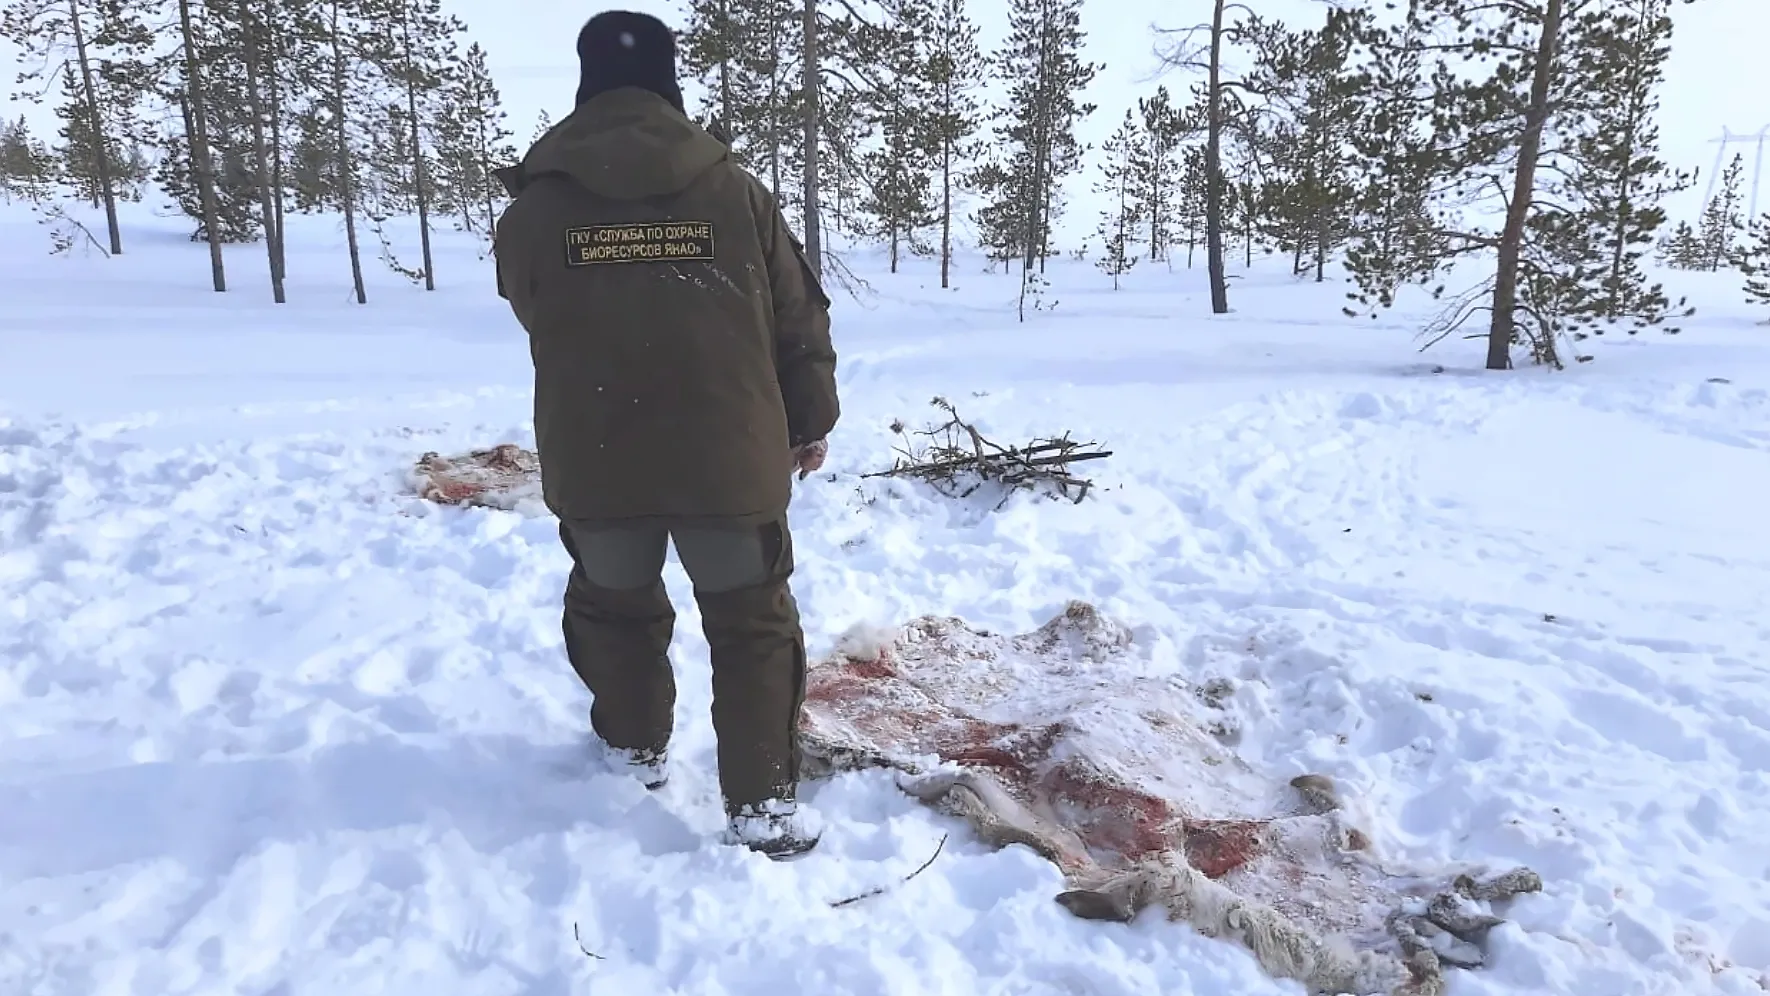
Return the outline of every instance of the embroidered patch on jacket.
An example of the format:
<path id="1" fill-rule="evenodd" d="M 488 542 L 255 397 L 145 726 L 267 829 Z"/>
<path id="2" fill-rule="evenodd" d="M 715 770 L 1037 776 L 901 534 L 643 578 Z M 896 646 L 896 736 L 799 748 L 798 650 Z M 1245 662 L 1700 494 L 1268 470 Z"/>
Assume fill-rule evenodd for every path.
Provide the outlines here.
<path id="1" fill-rule="evenodd" d="M 607 263 L 715 260 L 714 228 L 711 222 L 674 221 L 661 223 L 608 224 L 567 228 L 565 232 L 566 264 L 573 267 Z"/>

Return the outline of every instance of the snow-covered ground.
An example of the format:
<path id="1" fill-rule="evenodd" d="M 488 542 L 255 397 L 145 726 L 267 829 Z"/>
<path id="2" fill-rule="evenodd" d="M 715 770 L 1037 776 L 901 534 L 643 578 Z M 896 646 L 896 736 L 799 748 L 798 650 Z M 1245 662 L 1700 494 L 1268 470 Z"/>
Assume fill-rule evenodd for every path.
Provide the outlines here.
<path id="1" fill-rule="evenodd" d="M 496 511 L 439 509 L 399 495 L 404 471 L 421 452 L 529 440 L 527 347 L 468 242 L 447 239 L 434 295 L 376 273 L 370 307 L 353 306 L 331 224 L 304 219 L 294 233 L 290 305 L 271 306 L 255 246 L 232 251 L 233 293 L 209 294 L 205 258 L 174 223 L 133 215 L 122 259 L 48 259 L 41 231 L 15 211 L 0 227 L 0 994 L 757 994 L 1292 994 L 1241 951 L 1150 916 L 1126 926 L 1078 922 L 1054 902 L 1058 872 L 1022 848 L 992 853 L 958 835 L 931 870 L 887 895 L 836 910 L 827 901 L 906 874 L 954 824 L 916 805 L 881 776 L 849 776 L 811 790 L 829 834 L 807 859 L 782 865 L 719 844 L 704 643 L 684 575 L 671 565 L 681 690 L 676 778 L 660 795 L 585 765 L 587 698 L 561 656 L 557 608 L 566 562 L 551 522 Z M 1030 630 L 1077 597 L 1126 620 L 1169 670 L 1240 678 L 1241 753 L 1276 776 L 1326 771 L 1370 813 L 1379 852 L 1397 863 L 1443 858 L 1535 867 L 1547 889 L 1512 905 L 1487 971 L 1455 974 L 1452 994 L 1761 994 L 1770 981 L 1770 332 L 1754 324 L 1731 281 L 1680 280 L 1704 310 L 1681 337 L 1601 344 L 1598 361 L 1561 374 L 1480 372 L 1474 343 L 1415 353 L 1416 311 L 1358 323 L 1337 317 L 1341 293 L 1258 268 L 1234 284 L 1235 315 L 1210 318 L 1200 272 L 1134 272 L 1123 291 L 1080 263 L 1055 269 L 1055 311 L 1015 323 L 1012 279 L 963 266 L 957 291 L 941 293 L 922 262 L 896 277 L 860 259 L 874 294 L 838 302 L 845 413 L 828 470 L 797 486 L 798 593 L 816 654 L 851 627 L 940 612 L 1003 631 Z M 936 394 L 1006 441 L 1070 430 L 1116 452 L 1091 468 L 1105 489 L 1081 506 L 1024 499 L 994 514 L 858 476 L 889 464 L 893 419 L 924 425 Z"/>

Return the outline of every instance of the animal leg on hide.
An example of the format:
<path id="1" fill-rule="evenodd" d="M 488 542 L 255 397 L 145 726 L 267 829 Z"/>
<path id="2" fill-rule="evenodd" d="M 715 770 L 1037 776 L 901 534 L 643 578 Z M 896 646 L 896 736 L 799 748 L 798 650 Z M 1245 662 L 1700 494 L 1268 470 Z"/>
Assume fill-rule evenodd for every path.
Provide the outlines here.
<path id="1" fill-rule="evenodd" d="M 1330 776 L 1318 774 L 1305 774 L 1292 779 L 1289 784 L 1302 796 L 1309 813 L 1322 814 L 1338 810 L 1342 807 L 1337 785 Z"/>
<path id="2" fill-rule="evenodd" d="M 1389 916 L 1388 929 L 1398 942 L 1403 952 L 1403 962 L 1410 976 L 1409 985 L 1402 991 L 1413 996 L 1440 996 L 1444 987 L 1443 965 L 1431 942 L 1416 928 L 1421 918 L 1408 916 L 1398 910 Z"/>
<path id="3" fill-rule="evenodd" d="M 1455 891 L 1468 898 L 1484 901 L 1495 901 L 1513 898 L 1523 894 L 1539 892 L 1543 889 L 1543 881 L 1539 875 L 1527 867 L 1518 867 L 1479 882 L 1469 875 L 1460 875 L 1452 882 Z"/>
<path id="4" fill-rule="evenodd" d="M 1250 952 L 1264 971 L 1276 977 L 1299 980 L 1315 992 L 1366 992 L 1391 990 L 1404 980 L 1404 971 L 1393 960 L 1373 953 L 1355 953 L 1342 943 L 1336 943 L 1266 905 L 1249 901 L 1191 867 L 1157 859 L 1118 873 L 1101 870 L 1077 878 L 1076 887 L 1058 897 L 1058 901 L 1076 915 L 1091 919 L 1127 921 L 1148 906 L 1163 905 L 1172 920 L 1184 921 L 1204 936 L 1236 942 Z"/>
<path id="5" fill-rule="evenodd" d="M 806 780 L 820 780 L 844 773 L 880 768 L 910 770 L 904 765 L 896 762 L 881 753 L 830 743 L 818 737 L 801 732 L 797 746 L 801 776 Z"/>
<path id="6" fill-rule="evenodd" d="M 1075 916 L 1085 919 L 1120 922 L 1130 922 L 1145 908 L 1161 902 L 1163 889 L 1167 877 L 1159 863 L 1152 862 L 1124 871 L 1113 872 L 1094 867 L 1072 877 L 1072 888 L 1058 895 L 1055 899 Z"/>

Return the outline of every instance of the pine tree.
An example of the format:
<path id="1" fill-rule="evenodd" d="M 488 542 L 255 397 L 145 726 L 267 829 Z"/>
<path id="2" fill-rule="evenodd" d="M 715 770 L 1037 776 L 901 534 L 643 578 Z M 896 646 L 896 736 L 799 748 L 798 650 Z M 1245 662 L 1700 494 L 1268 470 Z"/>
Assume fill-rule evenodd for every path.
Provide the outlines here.
<path id="1" fill-rule="evenodd" d="M 1075 135 L 1075 124 L 1096 109 L 1078 97 L 1102 67 L 1080 58 L 1084 35 L 1079 23 L 1082 0 L 1010 0 L 1010 35 L 993 60 L 999 77 L 1006 85 L 1008 101 L 996 114 L 997 157 L 973 176 L 987 202 L 976 218 L 985 243 L 997 252 L 1013 247 L 1022 261 L 1022 316 L 1024 320 L 1026 275 L 1050 256 L 1052 227 L 1062 206 L 1060 181 L 1080 167 L 1083 147 Z"/>
<path id="2" fill-rule="evenodd" d="M 181 128 L 169 129 L 160 138 L 161 157 L 156 176 L 160 188 L 196 224 L 191 239 L 208 243 L 213 288 L 217 293 L 227 290 L 223 244 L 250 242 L 262 233 L 260 175 L 245 91 L 247 84 L 239 51 L 238 24 L 232 4 L 178 0 L 173 41 L 159 83 L 161 96 L 175 108 Z"/>
<path id="3" fill-rule="evenodd" d="M 1175 243 L 1176 202 L 1182 172 L 1181 151 L 1183 139 L 1196 130 L 1196 126 L 1183 109 L 1175 106 L 1166 86 L 1159 88 L 1153 97 L 1140 99 L 1137 106 L 1139 143 L 1131 150 L 1131 195 L 1147 228 L 1148 257 L 1152 262 L 1167 259 L 1170 246 Z"/>
<path id="4" fill-rule="evenodd" d="M 964 184 L 985 200 L 973 215 L 978 247 L 990 263 L 991 273 L 998 263 L 1009 273 L 1008 264 L 1022 256 L 1026 230 L 1025 221 L 1026 213 L 1016 195 L 1025 185 L 1018 168 L 1021 164 L 1004 154 L 999 147 L 991 146 L 988 157 L 965 175 Z"/>
<path id="5" fill-rule="evenodd" d="M 55 108 L 55 114 L 63 122 L 58 132 L 61 142 L 55 152 L 63 164 L 63 178 L 75 196 L 95 208 L 129 199 L 123 188 L 121 176 L 124 167 L 120 142 L 104 140 L 105 123 L 95 116 L 73 66 L 65 63 L 61 74 L 60 91 L 62 99 Z"/>
<path id="6" fill-rule="evenodd" d="M 333 149 L 329 118 L 321 99 L 314 100 L 296 112 L 292 120 L 292 136 L 287 155 L 287 180 L 295 212 L 310 213 L 326 210 L 333 203 L 336 193 L 332 175 Z"/>
<path id="7" fill-rule="evenodd" d="M 95 120 L 71 63 L 64 66 L 61 86 L 62 100 L 54 110 L 63 123 L 58 133 L 63 143 L 54 151 L 62 166 L 60 177 L 76 196 L 97 208 L 107 203 L 106 188 L 108 182 L 111 202 L 139 202 L 152 170 L 136 140 L 142 125 L 136 114 L 137 97 L 133 93 L 130 70 L 113 68 L 109 61 L 101 61 L 96 84 L 101 114 Z"/>
<path id="8" fill-rule="evenodd" d="M 531 146 L 537 142 L 552 128 L 554 124 L 548 111 L 543 108 L 538 114 L 536 123 L 529 141 Z"/>
<path id="9" fill-rule="evenodd" d="M 434 127 L 445 111 L 439 100 L 450 68 L 457 63 L 457 40 L 466 27 L 458 18 L 443 12 L 442 0 L 364 0 L 361 12 L 370 44 L 363 53 L 387 82 L 389 93 L 381 107 L 378 124 L 388 129 L 384 143 L 377 149 L 379 165 L 393 175 L 387 178 L 398 194 L 408 194 L 417 215 L 422 261 L 417 273 L 427 291 L 435 290 L 435 269 L 431 235 L 432 213 L 438 193 Z M 410 273 L 389 258 L 394 268 Z"/>
<path id="10" fill-rule="evenodd" d="M 1250 161 L 1244 161 L 1244 169 L 1240 175 L 1229 180 L 1225 187 L 1224 217 L 1227 228 L 1230 224 L 1243 240 L 1244 268 L 1251 268 L 1260 230 L 1270 226 L 1268 222 L 1270 209 L 1263 199 L 1263 191 L 1258 184 Z"/>
<path id="11" fill-rule="evenodd" d="M 1165 67 L 1203 72 L 1206 76 L 1203 119 L 1207 138 L 1204 149 L 1205 197 L 1205 232 L 1212 312 L 1220 315 L 1229 312 L 1224 237 L 1229 195 L 1224 159 L 1225 135 L 1240 107 L 1231 90 L 1242 85 L 1224 73 L 1224 50 L 1259 23 L 1247 6 L 1223 0 L 1211 0 L 1211 21 L 1186 30 L 1163 32 L 1172 39 L 1159 54 Z M 1247 15 L 1242 23 L 1232 23 L 1228 16 L 1235 9 Z"/>
<path id="12" fill-rule="evenodd" d="M 211 73 L 198 100 L 181 97 L 178 110 L 184 125 L 182 132 L 168 132 L 161 141 L 161 157 L 155 176 L 158 185 L 182 212 L 197 223 L 190 240 L 208 242 L 212 248 L 227 244 L 252 242 L 262 233 L 257 169 L 242 114 L 243 100 L 233 99 L 235 81 Z M 217 293 L 227 289 L 219 252 L 211 260 Z M 203 136 L 199 153 L 193 136 Z M 204 125 L 197 122 L 198 112 L 206 118 Z M 207 165 L 198 156 L 207 156 Z"/>
<path id="13" fill-rule="evenodd" d="M 1662 198 L 1689 186 L 1689 176 L 1674 172 L 1658 158 L 1657 91 L 1663 81 L 1672 27 L 1668 0 L 1630 0 L 1623 10 L 1593 13 L 1580 35 L 1573 62 L 1595 98 L 1583 130 L 1572 135 L 1566 184 L 1582 205 L 1579 213 L 1559 217 L 1569 239 L 1601 251 L 1569 274 L 1570 318 L 1578 328 L 1574 339 L 1604 332 L 1600 324 L 1631 319 L 1630 331 L 1661 323 L 1672 307 L 1661 285 L 1648 280 L 1641 263 L 1666 220 Z"/>
<path id="14" fill-rule="evenodd" d="M 375 82 L 369 79 L 376 44 L 370 22 L 360 0 L 323 0 L 315 14 L 319 32 L 313 47 L 313 76 L 318 90 L 314 105 L 315 155 L 320 163 L 319 203 L 339 210 L 343 215 L 354 298 L 359 305 L 367 302 L 357 215 L 362 201 L 362 185 L 358 171 L 359 150 L 366 144 L 361 135 L 365 122 L 371 120 L 375 108 L 363 96 L 374 93 Z"/>
<path id="15" fill-rule="evenodd" d="M 867 219 L 861 214 L 860 205 L 868 176 L 864 158 L 874 129 L 867 113 L 870 101 L 865 91 L 844 88 L 820 94 L 820 112 L 823 119 L 823 188 L 827 195 L 824 202 L 830 209 L 830 228 L 853 235 L 859 235 L 867 229 Z M 720 126 L 709 118 L 709 133 Z"/>
<path id="16" fill-rule="evenodd" d="M 781 201 L 790 214 L 797 207 L 804 231 L 803 252 L 816 276 L 824 276 L 827 257 L 837 265 L 837 279 L 849 280 L 852 272 L 824 247 L 823 205 L 833 197 L 839 227 L 852 233 L 886 238 L 896 259 L 905 245 L 917 255 L 931 253 L 923 233 L 937 221 L 932 192 L 938 148 L 933 129 L 938 99 L 929 53 L 940 0 L 872 0 L 873 14 L 849 1 L 800 0 L 797 89 L 771 97 L 797 123 L 798 145 L 781 150 L 785 160 L 796 164 L 802 178 L 796 199 L 783 190 Z M 883 129 L 880 146 L 870 144 L 874 132 Z"/>
<path id="17" fill-rule="evenodd" d="M 1269 134 L 1262 135 L 1263 174 L 1258 190 L 1270 236 L 1293 253 L 1293 271 L 1300 274 L 1312 270 L 1317 283 L 1324 280 L 1327 257 L 1351 235 L 1354 177 L 1346 136 L 1361 126 L 1359 99 L 1365 83 L 1355 67 L 1355 45 L 1371 21 L 1368 12 L 1331 8 L 1321 30 L 1291 32 L 1276 25 L 1262 33 L 1250 84 L 1266 97 Z"/>
<path id="18" fill-rule="evenodd" d="M 1183 151 L 1179 186 L 1175 206 L 1175 219 L 1178 230 L 1174 236 L 1176 245 L 1183 234 L 1187 249 L 1187 268 L 1193 268 L 1197 248 L 1204 243 L 1206 223 L 1208 185 L 1203 147 L 1191 147 Z"/>
<path id="19" fill-rule="evenodd" d="M 283 92 L 280 77 L 290 24 L 299 24 L 308 12 L 306 5 L 288 0 L 234 0 L 223 8 L 227 45 L 241 69 L 240 86 L 259 211 L 258 222 L 263 232 L 273 301 L 279 304 L 287 302 L 285 237 L 283 231 L 281 139 Z"/>
<path id="20" fill-rule="evenodd" d="M 1657 257 L 1662 264 L 1672 269 L 1687 270 L 1698 270 L 1706 268 L 1706 254 L 1704 245 L 1695 228 L 1687 222 L 1680 221 L 1670 234 L 1661 238 L 1657 248 Z"/>
<path id="21" fill-rule="evenodd" d="M 1103 145 L 1102 181 L 1095 186 L 1096 193 L 1104 195 L 1107 205 L 1097 231 L 1103 243 L 1103 255 L 1097 262 L 1098 267 L 1113 277 L 1114 290 L 1119 289 L 1121 276 L 1132 268 L 1138 259 L 1129 250 L 1143 220 L 1144 206 L 1135 199 L 1133 192 L 1138 172 L 1137 150 L 1146 144 L 1138 114 L 1128 109 L 1121 126 Z"/>
<path id="22" fill-rule="evenodd" d="M 1735 249 L 1732 259 L 1733 265 L 1745 275 L 1744 289 L 1748 302 L 1761 305 L 1770 306 L 1770 213 L 1765 213 L 1749 226 L 1747 242 Z"/>
<path id="23" fill-rule="evenodd" d="M 825 269 L 825 257 L 822 228 L 822 183 L 827 164 L 822 144 L 825 127 L 825 89 L 823 82 L 825 51 L 825 30 L 818 0 L 802 0 L 800 11 L 800 89 L 798 105 L 801 169 L 801 204 L 803 224 L 803 254 L 815 279 L 823 279 Z"/>
<path id="24" fill-rule="evenodd" d="M 1420 71 L 1383 97 L 1382 111 L 1411 126 L 1400 142 L 1374 152 L 1383 173 L 1409 195 L 1428 190 L 1429 224 L 1406 227 L 1399 242 L 1386 249 L 1367 233 L 1347 260 L 1362 299 L 1391 300 L 1396 277 L 1425 284 L 1455 266 L 1491 253 L 1492 275 L 1460 293 L 1429 330 L 1435 341 L 1456 332 L 1475 314 L 1487 315 L 1487 367 L 1509 369 L 1513 344 L 1526 343 L 1535 362 L 1561 366 L 1558 340 L 1591 322 L 1602 296 L 1591 293 L 1592 282 L 1608 274 L 1602 241 L 1591 234 L 1616 220 L 1598 195 L 1602 182 L 1583 190 L 1567 177 L 1604 174 L 1579 139 L 1607 126 L 1598 104 L 1624 102 L 1598 68 L 1605 54 L 1627 49 L 1626 20 L 1607 15 L 1611 8 L 1590 0 L 1517 0 L 1500 7 L 1477 0 L 1411 0 L 1404 23 L 1370 34 L 1379 59 L 1398 66 L 1407 61 L 1393 50 L 1408 49 Z M 1504 221 L 1493 230 L 1477 223 L 1473 215 L 1492 204 Z M 1636 324 L 1656 324 L 1662 314 L 1631 315 Z M 1378 116 L 1371 131 L 1380 133 L 1395 127 Z"/>
<path id="25" fill-rule="evenodd" d="M 1385 33 L 1366 26 L 1359 41 L 1361 73 L 1355 118 L 1361 123 L 1347 135 L 1353 154 L 1353 205 L 1355 237 L 1346 248 L 1346 266 L 1359 286 L 1347 297 L 1371 312 L 1392 306 L 1397 292 L 1404 284 L 1428 278 L 1431 266 L 1458 241 L 1445 239 L 1429 203 L 1445 169 L 1436 159 L 1433 116 L 1436 98 L 1425 62 L 1428 47 L 1419 25 L 1406 22 Z M 1348 306 L 1348 316 L 1358 312 Z"/>
<path id="26" fill-rule="evenodd" d="M 984 62 L 977 43 L 978 29 L 967 13 L 966 0 L 939 0 L 939 9 L 929 43 L 926 74 L 932 97 L 930 138 L 934 148 L 940 188 L 940 253 L 942 289 L 949 288 L 953 246 L 954 193 L 962 163 L 973 158 L 978 152 L 974 138 L 982 123 L 980 102 L 975 95 L 983 84 Z"/>
<path id="27" fill-rule="evenodd" d="M 174 137 L 165 142 L 167 154 L 161 163 L 160 186 L 199 220 L 198 233 L 207 244 L 213 292 L 224 293 L 227 289 L 223 244 L 225 239 L 224 224 L 236 230 L 248 228 L 246 223 L 224 214 L 210 110 L 213 94 L 208 82 L 199 13 L 195 0 L 177 0 L 175 55 L 168 60 L 167 79 L 162 81 L 168 100 L 177 106 L 183 126 L 182 142 Z M 194 198 L 180 197 L 177 191 L 181 181 L 187 181 Z"/>
<path id="28" fill-rule="evenodd" d="M 1720 191 L 1709 199 L 1698 226 L 1698 239 L 1702 247 L 1700 268 L 1713 272 L 1717 271 L 1727 264 L 1735 239 L 1744 226 L 1742 211 L 1743 198 L 1740 188 L 1744 169 L 1743 155 L 1736 154 L 1719 178 Z"/>
<path id="29" fill-rule="evenodd" d="M 874 224 L 862 228 L 860 234 L 883 238 L 888 246 L 889 271 L 896 274 L 906 240 L 914 252 L 923 250 L 918 234 L 935 223 L 936 213 L 932 199 L 932 174 L 936 152 L 931 127 L 933 90 L 924 72 L 929 66 L 922 47 L 933 28 L 934 12 L 924 0 L 879 0 L 883 15 L 882 24 L 864 26 L 865 50 L 871 78 L 880 82 L 868 116 L 881 140 L 863 159 L 866 174 L 871 178 L 860 208 L 874 218 Z"/>
<path id="30" fill-rule="evenodd" d="M 311 0 L 179 0 L 163 13 L 166 36 L 159 40 L 153 84 L 181 127 L 167 129 L 158 139 L 161 155 L 156 174 L 161 189 L 197 224 L 191 239 L 207 241 L 214 291 L 227 290 L 223 244 L 263 238 L 273 302 L 286 303 L 286 259 L 284 230 L 290 175 L 291 134 L 299 131 L 306 77 L 300 56 L 312 33 Z"/>
<path id="31" fill-rule="evenodd" d="M 784 206 L 796 207 L 801 196 L 789 188 L 788 178 L 801 167 L 802 143 L 795 140 L 802 125 L 804 8 L 797 0 L 687 0 L 688 20 L 678 39 L 683 73 L 700 81 L 707 90 L 702 111 L 718 121 L 729 138 L 735 159 L 761 177 Z"/>
<path id="32" fill-rule="evenodd" d="M 440 119 L 436 128 L 439 167 L 467 231 L 480 231 L 488 237 L 493 233 L 498 200 L 504 195 L 502 186 L 491 173 L 496 164 L 515 158 L 498 89 L 491 78 L 484 51 L 478 43 L 471 44 L 460 66 L 448 73 L 441 99 L 452 111 Z"/>
<path id="33" fill-rule="evenodd" d="M 63 132 L 76 159 L 64 164 L 64 176 L 79 189 L 93 193 L 105 210 L 110 254 L 119 255 L 123 250 L 116 203 L 119 198 L 117 168 L 124 158 L 123 150 L 137 128 L 134 113 L 139 91 L 131 86 L 137 68 L 124 59 L 105 59 L 106 50 L 133 44 L 147 32 L 136 13 L 124 4 L 99 0 L 13 0 L 0 13 L 0 36 L 19 48 L 23 61 L 40 67 L 19 72 L 19 84 L 43 81 L 52 74 L 64 86 L 65 103 L 58 110 L 67 125 Z M 47 88 L 20 94 L 37 103 Z"/>
<path id="34" fill-rule="evenodd" d="M 15 120 L 0 126 L 0 190 L 9 200 L 16 196 L 35 203 L 46 199 L 56 178 L 57 161 L 46 145 L 32 134 L 23 115 Z"/>
<path id="35" fill-rule="evenodd" d="M 248 93 L 260 124 L 253 132 L 255 154 L 261 163 L 264 190 L 268 193 L 267 253 L 278 284 L 286 280 L 287 271 L 285 219 L 288 211 L 289 179 L 289 148 L 303 106 L 313 95 L 311 68 L 317 59 L 316 47 L 321 35 L 320 0 L 236 0 L 243 32 L 241 50 L 251 83 Z"/>

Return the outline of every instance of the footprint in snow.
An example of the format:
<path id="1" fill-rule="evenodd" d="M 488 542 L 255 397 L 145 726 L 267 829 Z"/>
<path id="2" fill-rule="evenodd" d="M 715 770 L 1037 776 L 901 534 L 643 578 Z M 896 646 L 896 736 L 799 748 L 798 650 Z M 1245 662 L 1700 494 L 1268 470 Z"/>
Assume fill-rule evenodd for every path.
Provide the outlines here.
<path id="1" fill-rule="evenodd" d="M 1570 694 L 1568 703 L 1571 714 L 1577 720 L 1613 742 L 1625 743 L 1674 762 L 1700 761 L 1710 758 L 1709 741 L 1691 732 L 1678 720 L 1646 702 L 1608 691 L 1583 689 Z"/>

